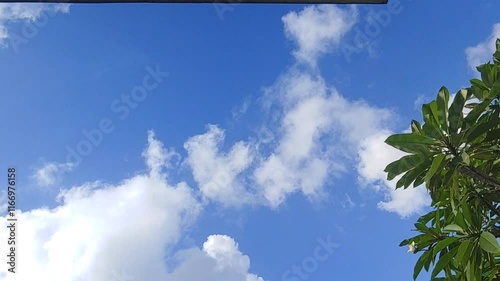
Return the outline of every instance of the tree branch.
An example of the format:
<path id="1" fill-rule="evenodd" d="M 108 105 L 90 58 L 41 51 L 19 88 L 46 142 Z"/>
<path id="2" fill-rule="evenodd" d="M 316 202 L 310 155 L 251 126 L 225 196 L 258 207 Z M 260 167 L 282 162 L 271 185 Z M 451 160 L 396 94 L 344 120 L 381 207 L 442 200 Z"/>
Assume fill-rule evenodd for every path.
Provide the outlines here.
<path id="1" fill-rule="evenodd" d="M 462 166 L 459 166 L 458 169 L 459 173 L 460 172 L 464 175 L 481 182 L 488 185 L 489 186 L 493 187 L 494 190 L 499 191 L 500 191 L 500 181 L 497 179 L 488 175 L 486 175 L 470 166 L 466 165 Z M 453 169 L 457 169 L 457 164 L 450 162 L 450 164 Z"/>

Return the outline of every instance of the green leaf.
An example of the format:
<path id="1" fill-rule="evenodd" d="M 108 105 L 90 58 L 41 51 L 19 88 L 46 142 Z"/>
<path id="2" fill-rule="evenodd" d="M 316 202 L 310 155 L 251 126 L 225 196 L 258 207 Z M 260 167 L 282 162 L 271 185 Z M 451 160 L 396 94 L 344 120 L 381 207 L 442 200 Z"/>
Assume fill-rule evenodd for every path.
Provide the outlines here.
<path id="1" fill-rule="evenodd" d="M 470 82 L 473 87 L 477 87 L 478 89 L 485 90 L 489 90 L 489 88 L 482 80 L 475 78 L 476 79 L 471 79 Z M 483 66 L 480 66 L 477 68 L 481 67 Z"/>
<path id="2" fill-rule="evenodd" d="M 439 126 L 434 119 L 431 119 L 424 123 L 424 124 L 422 127 L 423 132 L 428 136 L 434 139 L 439 140 L 444 140 L 443 135 Z"/>
<path id="3" fill-rule="evenodd" d="M 434 100 L 429 103 L 429 107 L 431 111 L 431 113 L 435 121 L 439 124 L 438 109 L 438 105 L 436 100 Z"/>
<path id="4" fill-rule="evenodd" d="M 481 103 L 474 107 L 474 109 L 467 114 L 468 115 L 464 118 L 465 124 L 467 124 L 470 128 L 470 126 L 474 125 L 481 114 L 484 113 L 485 109 L 488 107 L 492 100 L 488 99 L 481 102 Z"/>
<path id="5" fill-rule="evenodd" d="M 461 128 L 463 119 L 463 109 L 467 96 L 467 90 L 463 89 L 459 91 L 458 91 L 454 98 L 454 99 L 449 109 L 449 128 L 450 134 L 455 134 L 458 132 L 458 128 Z"/>
<path id="6" fill-rule="evenodd" d="M 385 141 L 387 144 L 392 146 L 400 150 L 411 153 L 415 153 L 429 151 L 428 146 L 434 144 L 438 143 L 434 140 L 425 136 L 415 134 L 411 134 L 405 133 L 407 134 L 395 134 L 388 137 Z"/>
<path id="7" fill-rule="evenodd" d="M 459 246 L 458 251 L 456 257 L 456 259 L 460 264 L 465 265 L 469 259 L 470 253 L 470 248 L 471 242 L 470 240 L 466 240 Z"/>
<path id="8" fill-rule="evenodd" d="M 431 257 L 430 254 L 432 252 L 428 251 L 425 251 L 420 257 L 416 263 L 414 268 L 413 279 L 416 280 L 424 265 Z"/>
<path id="9" fill-rule="evenodd" d="M 404 239 L 399 245 L 400 247 L 405 246 L 410 244 L 410 240 L 408 239 Z"/>
<path id="10" fill-rule="evenodd" d="M 427 186 L 430 186 L 430 181 L 431 179 L 436 173 L 439 169 L 445 157 L 445 155 L 443 154 L 438 154 L 433 160 L 430 168 L 425 177 L 425 181 Z"/>
<path id="11" fill-rule="evenodd" d="M 429 165 L 430 161 L 426 159 L 417 165 L 412 169 L 403 175 L 400 180 L 396 183 L 396 189 L 402 187 L 406 188 L 413 182 L 421 175 L 425 175 L 425 171 L 426 169 Z"/>
<path id="12" fill-rule="evenodd" d="M 491 142 L 500 140 L 500 129 L 494 129 L 496 130 L 492 130 L 488 132 L 487 133 L 487 134 L 483 142 Z"/>
<path id="13" fill-rule="evenodd" d="M 464 233 L 464 231 L 459 225 L 455 224 L 451 224 L 446 226 L 445 226 L 443 230 L 443 232 L 447 232 L 447 233 L 451 232 Z"/>
<path id="14" fill-rule="evenodd" d="M 470 128 L 465 137 L 466 143 L 470 143 L 474 141 L 480 136 L 495 128 L 498 124 L 498 120 L 492 118 L 486 122 L 475 125 Z"/>
<path id="15" fill-rule="evenodd" d="M 444 140 L 443 130 L 440 125 L 438 114 L 438 108 L 437 101 L 435 100 L 427 104 L 423 104 L 422 107 L 423 120 L 425 122 L 422 128 L 425 133 L 432 138 L 440 140 Z"/>
<path id="16" fill-rule="evenodd" d="M 450 251 L 442 256 L 436 264 L 433 270 L 431 275 L 431 279 L 435 278 L 453 258 L 458 250 L 457 246 Z"/>
<path id="17" fill-rule="evenodd" d="M 425 173 L 423 173 L 419 175 L 415 178 L 414 184 L 413 182 L 413 187 L 416 187 L 424 183 L 425 179 Z"/>
<path id="18" fill-rule="evenodd" d="M 435 218 L 436 211 L 432 211 L 426 214 L 421 216 L 417 221 L 420 223 L 424 224 L 424 225 L 428 223 L 434 216 Z"/>
<path id="19" fill-rule="evenodd" d="M 438 121 L 441 127 L 444 131 L 448 132 L 448 111 L 449 93 L 446 87 L 442 87 L 439 91 L 436 99 L 437 111 Z"/>
<path id="20" fill-rule="evenodd" d="M 424 224 L 418 222 L 413 225 L 417 228 L 416 229 L 423 233 L 429 233 L 429 228 Z"/>
<path id="21" fill-rule="evenodd" d="M 434 252 L 436 252 L 436 253 L 441 251 L 447 247 L 451 244 L 459 239 L 459 237 L 455 237 L 457 236 L 453 237 L 446 238 L 437 243 L 435 247 L 434 248 Z"/>
<path id="22" fill-rule="evenodd" d="M 471 215 L 469 207 L 465 199 L 461 202 L 462 211 L 461 215 L 463 216 L 464 223 L 470 227 L 470 226 L 474 226 L 474 222 Z"/>
<path id="23" fill-rule="evenodd" d="M 494 58 L 495 63 L 498 65 L 500 64 L 500 39 L 497 39 L 496 42 L 496 51 L 493 56 Z"/>
<path id="24" fill-rule="evenodd" d="M 465 272 L 466 272 L 466 277 L 467 281 L 475 281 L 475 277 L 474 270 L 475 268 L 474 263 L 474 259 L 473 261 L 472 259 L 468 261 Z M 478 281 L 480 281 L 479 279 Z"/>
<path id="25" fill-rule="evenodd" d="M 422 129 L 421 125 L 418 121 L 414 120 L 412 120 L 411 123 L 411 127 L 412 133 L 419 134 L 417 135 L 422 135 Z"/>
<path id="26" fill-rule="evenodd" d="M 481 248 L 485 251 L 491 253 L 499 253 L 500 251 L 500 246 L 494 235 L 489 232 L 486 231 L 481 233 L 479 241 Z"/>
<path id="27" fill-rule="evenodd" d="M 463 151 L 462 151 L 461 155 L 462 161 L 468 165 L 470 165 L 470 158 L 468 154 L 467 154 L 465 150 Z"/>
<path id="28" fill-rule="evenodd" d="M 418 154 L 414 155 L 410 155 L 404 156 L 398 160 L 395 161 L 387 165 L 385 169 L 384 170 L 387 174 L 387 180 L 391 180 L 398 175 L 411 169 L 412 169 L 423 160 L 422 156 Z"/>
<path id="29" fill-rule="evenodd" d="M 417 249 L 422 249 L 426 247 L 427 243 L 429 244 L 429 245 L 436 240 L 436 238 L 430 234 L 421 234 L 423 235 L 419 235 L 412 240 L 413 241 L 417 244 Z"/>
<path id="30" fill-rule="evenodd" d="M 488 63 L 478 66 L 477 68 L 481 73 L 481 79 L 483 82 L 486 87 L 491 88 L 497 79 L 497 68 L 492 64 L 488 62 Z"/>
<path id="31" fill-rule="evenodd" d="M 429 270 L 431 263 L 434 264 L 435 256 L 432 254 L 434 253 L 433 249 L 429 249 L 431 250 L 426 251 L 430 253 L 429 256 L 426 261 L 424 265 L 424 269 L 427 271 L 429 271 Z"/>

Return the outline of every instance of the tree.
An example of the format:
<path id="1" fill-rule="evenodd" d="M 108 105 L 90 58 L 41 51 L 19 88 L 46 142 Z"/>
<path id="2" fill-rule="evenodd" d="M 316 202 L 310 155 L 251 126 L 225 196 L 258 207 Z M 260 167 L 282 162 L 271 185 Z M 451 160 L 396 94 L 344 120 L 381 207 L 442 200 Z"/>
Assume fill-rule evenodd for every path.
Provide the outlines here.
<path id="1" fill-rule="evenodd" d="M 500 39 L 497 39 L 493 61 L 477 67 L 482 79 L 472 79 L 470 87 L 459 90 L 450 104 L 450 94 L 445 86 L 439 90 L 436 99 L 422 106 L 423 125 L 412 119 L 411 124 L 411 133 L 396 134 L 388 137 L 386 143 L 406 153 L 402 158 L 389 164 L 385 169 L 389 181 L 398 177 L 396 188 L 416 187 L 425 184 L 432 200 L 432 211 L 420 217 L 415 224 L 418 235 L 402 241 L 400 246 L 409 245 L 412 252 L 421 254 L 415 266 L 413 276 L 415 281 L 422 269 L 431 270 L 431 280 L 484 281 L 500 280 L 500 246 L 498 242 L 500 235 L 500 109 L 499 105 L 500 93 Z"/>

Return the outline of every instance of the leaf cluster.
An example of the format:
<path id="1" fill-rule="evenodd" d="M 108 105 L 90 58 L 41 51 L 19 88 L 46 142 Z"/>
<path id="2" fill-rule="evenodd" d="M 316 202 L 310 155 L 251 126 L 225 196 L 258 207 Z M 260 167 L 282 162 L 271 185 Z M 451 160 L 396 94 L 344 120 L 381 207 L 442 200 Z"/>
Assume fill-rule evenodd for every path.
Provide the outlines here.
<path id="1" fill-rule="evenodd" d="M 386 143 L 408 154 L 404 157 L 389 164 L 385 169 L 388 181 L 397 179 L 396 188 L 418 187 L 424 183 L 432 199 L 432 211 L 420 217 L 415 225 L 416 230 L 419 234 L 402 242 L 400 246 L 408 245 L 413 241 L 418 246 L 414 253 L 422 253 L 415 266 L 414 277 L 415 281 L 421 270 L 431 271 L 431 280 L 465 280 L 469 281 L 500 280 L 500 246 L 497 239 L 500 235 L 500 93 L 500 39 L 497 39 L 493 61 L 477 67 L 482 79 L 470 79 L 470 87 L 459 90 L 452 98 L 447 88 L 442 86 L 434 100 L 422 106 L 422 124 L 415 120 L 411 120 L 411 133 L 397 134 L 388 137 Z"/>

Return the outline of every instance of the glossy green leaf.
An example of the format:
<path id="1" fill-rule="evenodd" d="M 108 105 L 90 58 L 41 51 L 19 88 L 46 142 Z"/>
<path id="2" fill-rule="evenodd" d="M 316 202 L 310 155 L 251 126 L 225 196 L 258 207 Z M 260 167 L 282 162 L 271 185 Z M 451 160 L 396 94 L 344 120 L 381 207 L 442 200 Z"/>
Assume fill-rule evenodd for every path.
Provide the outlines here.
<path id="1" fill-rule="evenodd" d="M 443 231 L 448 233 L 451 232 L 464 233 L 464 230 L 459 225 L 455 224 L 451 224 L 446 226 L 443 228 Z"/>
<path id="2" fill-rule="evenodd" d="M 463 115 L 463 110 L 464 106 L 467 96 L 467 90 L 463 89 L 459 91 L 458 91 L 454 98 L 452 103 L 449 109 L 449 128 L 450 134 L 455 134 L 462 125 Z"/>
<path id="3" fill-rule="evenodd" d="M 464 119 L 465 124 L 469 125 L 467 126 L 469 127 L 475 125 L 477 120 L 481 114 L 483 114 L 485 109 L 488 107 L 491 102 L 489 99 L 482 102 L 472 109 L 467 115 Z"/>
<path id="4" fill-rule="evenodd" d="M 432 253 L 429 251 L 425 251 L 420 257 L 416 263 L 414 268 L 413 279 L 416 280 L 422 269 L 424 265 L 431 257 L 430 254 Z"/>
<path id="5" fill-rule="evenodd" d="M 433 158 L 433 160 L 431 166 L 425 177 L 425 181 L 428 187 L 430 185 L 430 181 L 432 177 L 433 177 L 440 168 L 442 163 L 445 158 L 445 156 L 444 154 L 440 154 Z"/>
<path id="6" fill-rule="evenodd" d="M 459 237 L 450 237 L 446 238 L 437 243 L 435 247 L 434 246 L 434 250 L 436 253 L 441 251 L 459 239 Z"/>
<path id="7" fill-rule="evenodd" d="M 496 80 L 497 80 L 498 71 L 494 64 L 488 63 L 479 66 L 478 69 L 480 71 L 481 75 L 481 79 L 483 83 L 486 87 L 491 88 Z"/>
<path id="8" fill-rule="evenodd" d="M 466 134 L 465 139 L 467 143 L 470 143 L 474 141 L 479 137 L 484 134 L 485 134 L 489 131 L 491 131 L 497 127 L 498 125 L 498 120 L 492 118 L 488 121 L 483 123 L 481 123 L 470 128 L 468 133 Z"/>
<path id="9" fill-rule="evenodd" d="M 458 250 L 458 248 L 456 247 L 452 249 L 452 250 L 445 254 L 439 259 L 434 268 L 431 275 L 431 279 L 436 277 L 444 268 L 453 258 L 456 254 Z"/>
<path id="10" fill-rule="evenodd" d="M 461 156 L 462 160 L 465 164 L 470 165 L 470 158 L 468 154 L 467 154 L 465 150 L 463 152 L 462 150 Z"/>
<path id="11" fill-rule="evenodd" d="M 417 165 L 412 169 L 403 175 L 400 180 L 396 183 L 396 189 L 402 187 L 406 188 L 410 186 L 412 182 L 413 182 L 421 175 L 425 175 L 425 171 L 428 166 L 429 166 L 430 160 L 426 159 Z"/>
<path id="12" fill-rule="evenodd" d="M 436 99 L 437 111 L 438 121 L 441 127 L 444 131 L 448 132 L 448 111 L 449 93 L 446 87 L 442 87 L 439 91 Z"/>
<path id="13" fill-rule="evenodd" d="M 422 135 L 422 128 L 421 124 L 417 121 L 416 120 L 412 120 L 411 123 L 411 127 L 412 133 L 419 134 L 417 135 Z"/>
<path id="14" fill-rule="evenodd" d="M 410 240 L 409 239 L 405 239 L 399 244 L 400 248 L 401 246 L 405 246 L 410 244 Z"/>
<path id="15" fill-rule="evenodd" d="M 500 246 L 494 235 L 489 232 L 486 231 L 481 233 L 479 241 L 481 248 L 485 251 L 491 253 L 499 253 L 500 251 Z"/>
<path id="16" fill-rule="evenodd" d="M 462 210 L 461 214 L 466 225 L 471 226 L 475 225 L 471 215 L 469 207 L 465 200 L 462 200 L 461 204 L 461 208 Z"/>
<path id="17" fill-rule="evenodd" d="M 388 137 L 385 141 L 388 144 L 400 150 L 411 153 L 416 153 L 428 150 L 428 145 L 436 144 L 436 141 L 428 137 L 420 135 L 414 134 L 396 134 Z"/>
<path id="18" fill-rule="evenodd" d="M 460 263 L 465 265 L 469 259 L 471 247 L 470 248 L 471 242 L 470 240 L 466 240 L 459 246 L 456 257 L 456 260 Z"/>
<path id="19" fill-rule="evenodd" d="M 387 165 L 385 169 L 384 170 L 387 174 L 387 180 L 391 180 L 398 175 L 412 169 L 423 160 L 422 156 L 418 154 L 414 155 L 407 155 Z"/>

